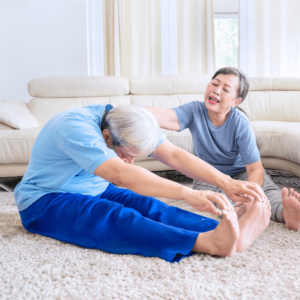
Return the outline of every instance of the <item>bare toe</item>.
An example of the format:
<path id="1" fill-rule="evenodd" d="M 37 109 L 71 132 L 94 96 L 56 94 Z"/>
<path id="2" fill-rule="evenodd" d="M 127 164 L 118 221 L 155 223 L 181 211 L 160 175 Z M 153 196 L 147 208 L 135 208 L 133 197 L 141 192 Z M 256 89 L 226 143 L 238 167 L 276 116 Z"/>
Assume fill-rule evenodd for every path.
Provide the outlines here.
<path id="1" fill-rule="evenodd" d="M 281 194 L 282 194 L 282 198 L 286 198 L 288 195 L 288 189 L 287 188 L 283 188 Z"/>

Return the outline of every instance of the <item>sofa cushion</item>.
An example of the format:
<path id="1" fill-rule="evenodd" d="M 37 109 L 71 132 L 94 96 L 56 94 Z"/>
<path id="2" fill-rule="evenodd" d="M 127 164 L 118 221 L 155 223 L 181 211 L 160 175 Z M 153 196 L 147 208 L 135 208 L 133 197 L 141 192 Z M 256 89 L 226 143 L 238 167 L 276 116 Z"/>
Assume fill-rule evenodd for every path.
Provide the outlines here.
<path id="1" fill-rule="evenodd" d="M 28 163 L 30 158 L 31 151 L 35 140 L 41 128 L 31 128 L 33 129 L 21 130 L 0 130 L 0 164 L 24 163 Z"/>
<path id="2" fill-rule="evenodd" d="M 300 91 L 300 78 L 298 77 L 278 77 L 272 78 L 274 77 L 250 77 L 249 79 L 248 77 L 249 85 L 249 91 Z"/>
<path id="3" fill-rule="evenodd" d="M 43 98 L 64 98 L 87 97 L 114 96 L 129 95 L 129 79 L 120 77 L 106 76 L 61 76 L 59 77 L 47 77 L 35 79 L 28 83 L 28 91 L 31 96 Z"/>
<path id="4" fill-rule="evenodd" d="M 202 94 L 205 92 L 207 84 L 210 82 L 212 76 L 208 75 L 193 75 L 189 74 L 183 75 L 177 75 L 159 75 L 139 76 L 131 78 L 129 83 L 130 87 L 130 93 L 136 95 L 153 95 L 188 94 Z"/>
<path id="5" fill-rule="evenodd" d="M 253 124 L 256 136 L 261 157 L 272 157 L 279 158 L 291 161 L 300 164 L 300 123 L 290 122 L 268 121 L 254 121 Z"/>
<path id="6" fill-rule="evenodd" d="M 133 105 L 144 106 L 151 106 L 161 108 L 173 108 L 192 101 L 203 101 L 204 99 L 204 95 L 202 94 L 178 94 L 176 95 L 131 95 L 131 104 Z"/>
<path id="7" fill-rule="evenodd" d="M 262 121 L 260 120 L 270 121 L 300 122 L 300 91 L 250 91 L 247 96 L 243 103 L 239 106 L 246 111 L 248 116 L 251 121 Z"/>
<path id="8" fill-rule="evenodd" d="M 0 100 L 0 122 L 13 128 L 18 129 L 24 129 L 29 128 L 38 127 L 38 125 L 37 121 L 33 115 L 30 112 L 25 102 L 17 101 L 10 101 Z"/>

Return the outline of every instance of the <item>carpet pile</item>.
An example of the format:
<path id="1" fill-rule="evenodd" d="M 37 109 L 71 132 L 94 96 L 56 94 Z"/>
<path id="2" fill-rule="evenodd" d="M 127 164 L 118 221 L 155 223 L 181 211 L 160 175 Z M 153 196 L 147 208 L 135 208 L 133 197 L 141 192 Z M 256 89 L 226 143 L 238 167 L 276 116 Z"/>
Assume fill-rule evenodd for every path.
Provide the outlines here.
<path id="1" fill-rule="evenodd" d="M 184 259 L 179 263 L 170 264 L 158 258 L 145 258 L 140 256 L 111 254 L 98 250 L 86 249 L 27 232 L 22 226 L 14 201 L 13 193 L 5 192 L 0 192 L 0 299 L 152 299 L 184 299 L 300 299 L 300 231 L 288 231 L 282 224 L 271 221 L 269 226 L 252 245 L 247 252 L 237 254 L 232 258 L 222 258 L 199 254 Z M 159 199 L 168 204 L 198 213 L 184 202 L 166 199 Z M 212 217 L 205 213 L 201 214 Z"/>

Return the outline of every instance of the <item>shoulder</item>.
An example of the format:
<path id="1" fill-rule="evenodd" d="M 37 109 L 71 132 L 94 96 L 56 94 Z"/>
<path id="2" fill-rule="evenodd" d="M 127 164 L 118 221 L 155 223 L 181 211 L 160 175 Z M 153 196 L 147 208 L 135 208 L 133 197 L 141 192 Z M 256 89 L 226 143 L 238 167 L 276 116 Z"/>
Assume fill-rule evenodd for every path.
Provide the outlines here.
<path id="1" fill-rule="evenodd" d="M 72 109 L 64 112 L 56 116 L 50 121 L 49 128 L 52 134 L 55 138 L 59 140 L 61 139 L 65 140 L 67 137 L 74 136 L 78 137 L 79 135 L 83 135 L 87 132 L 95 131 L 100 132 L 100 120 L 103 114 L 104 109 L 101 109 L 98 104 L 94 106 L 89 106 Z"/>
<path id="2" fill-rule="evenodd" d="M 234 123 L 235 123 L 236 136 L 241 138 L 242 140 L 247 139 L 255 139 L 255 134 L 253 126 L 251 122 L 245 113 L 236 108 L 233 111 Z"/>
<path id="3" fill-rule="evenodd" d="M 200 110 L 204 109 L 203 108 L 203 103 L 205 108 L 205 106 L 204 102 L 195 100 L 195 101 L 188 102 L 177 107 L 176 109 L 181 110 L 183 110 L 193 112 Z"/>
<path id="4" fill-rule="evenodd" d="M 231 113 L 232 117 L 232 120 L 235 122 L 236 126 L 241 126 L 245 128 L 246 127 L 252 127 L 252 123 L 251 122 L 245 113 L 238 109 L 239 108 L 234 108 Z"/>

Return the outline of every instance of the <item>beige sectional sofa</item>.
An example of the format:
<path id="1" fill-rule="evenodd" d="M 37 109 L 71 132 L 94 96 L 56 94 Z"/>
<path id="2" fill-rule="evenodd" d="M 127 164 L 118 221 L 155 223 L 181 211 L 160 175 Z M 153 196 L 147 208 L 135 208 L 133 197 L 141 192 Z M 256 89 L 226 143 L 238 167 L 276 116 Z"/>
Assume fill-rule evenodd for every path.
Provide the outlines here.
<path id="1" fill-rule="evenodd" d="M 27 105 L 28 109 L 38 121 L 39 127 L 21 130 L 17 130 L 0 123 L 0 177 L 22 176 L 25 172 L 30 158 L 31 149 L 40 130 L 50 118 L 61 112 L 72 108 L 99 103 L 105 103 L 130 104 L 142 106 L 154 106 L 164 108 L 171 108 L 195 100 L 203 101 L 204 94 L 207 84 L 210 80 L 210 76 L 204 75 L 159 75 L 155 76 L 141 76 L 128 79 L 124 78 L 104 76 L 100 77 L 93 76 L 53 77 L 36 79 L 28 83 L 28 91 L 33 98 Z M 245 101 L 240 106 L 245 110 L 253 124 L 255 131 L 262 160 L 265 167 L 291 172 L 300 177 L 300 78 L 250 78 L 250 91 Z M 165 131 L 169 140 L 178 146 L 192 153 L 192 142 L 189 130 L 185 130 L 179 133 L 175 132 Z M 170 168 L 152 159 L 139 160 L 135 163 L 152 171 L 169 170 Z"/>

